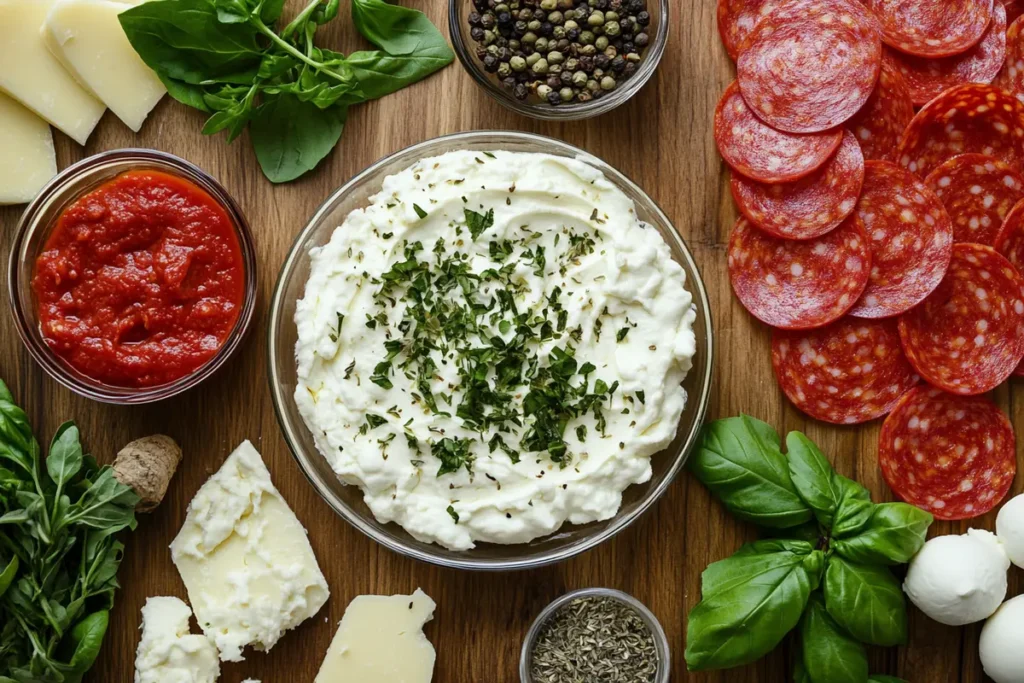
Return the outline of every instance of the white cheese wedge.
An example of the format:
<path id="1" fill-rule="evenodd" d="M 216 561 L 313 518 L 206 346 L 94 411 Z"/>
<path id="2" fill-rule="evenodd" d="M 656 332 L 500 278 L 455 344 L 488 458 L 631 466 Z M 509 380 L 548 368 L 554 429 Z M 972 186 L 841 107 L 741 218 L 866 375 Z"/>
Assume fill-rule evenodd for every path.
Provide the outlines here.
<path id="1" fill-rule="evenodd" d="M 193 635 L 189 633 L 189 622 L 192 612 L 184 602 L 174 597 L 153 597 L 148 599 L 142 610 L 142 637 L 137 649 L 134 683 L 214 683 L 219 676 L 220 670 L 217 649 L 205 635 Z"/>
<path id="2" fill-rule="evenodd" d="M 0 90 L 7 93 L 83 146 L 104 112 L 104 106 L 76 82 L 74 78 L 48 50 L 40 31 L 54 0 L 0 0 Z"/>
<path id="3" fill-rule="evenodd" d="M 12 99 L 0 93 L 0 168 L 0 205 L 25 203 L 31 201 L 44 185 L 57 174 L 57 169 L 52 135 L 48 124 Z"/>
<path id="4" fill-rule="evenodd" d="M 245 441 L 229 456 L 222 467 L 201 488 L 190 504 L 184 524 L 171 546 L 173 560 L 182 577 L 199 624 L 217 646 L 223 661 L 241 661 L 246 645 L 269 651 L 285 632 L 315 614 L 327 600 L 330 592 L 302 525 L 272 483 L 262 459 L 250 442 Z"/>
<path id="5" fill-rule="evenodd" d="M 430 683 L 436 656 L 433 646 L 422 631 L 424 624 L 431 620 L 436 606 L 433 600 L 418 588 L 413 595 L 377 596 L 359 596 L 349 604 L 314 683 Z"/>
<path id="6" fill-rule="evenodd" d="M 106 0 L 56 0 L 50 8 L 42 33 L 50 52 L 59 59 L 76 80 L 102 102 L 133 131 L 138 132 L 146 118 L 167 91 L 157 76 L 142 60 L 131 46 L 118 20 L 118 15 L 134 5 Z"/>

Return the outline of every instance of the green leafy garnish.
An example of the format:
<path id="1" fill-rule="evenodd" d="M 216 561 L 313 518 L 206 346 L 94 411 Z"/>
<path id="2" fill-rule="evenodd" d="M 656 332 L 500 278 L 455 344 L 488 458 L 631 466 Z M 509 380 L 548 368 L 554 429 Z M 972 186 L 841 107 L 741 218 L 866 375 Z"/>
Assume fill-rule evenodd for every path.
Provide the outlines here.
<path id="1" fill-rule="evenodd" d="M 474 241 L 485 231 L 494 225 L 494 209 L 488 210 L 486 214 L 481 214 L 468 209 L 464 209 L 465 219 L 472 238 Z"/>
<path id="2" fill-rule="evenodd" d="M 452 505 L 449 505 L 446 510 L 450 517 L 453 519 L 454 523 L 458 524 L 460 518 L 458 514 Z"/>
<path id="3" fill-rule="evenodd" d="M 424 219 L 429 215 L 426 211 L 417 204 L 413 204 L 414 211 L 420 219 Z"/>

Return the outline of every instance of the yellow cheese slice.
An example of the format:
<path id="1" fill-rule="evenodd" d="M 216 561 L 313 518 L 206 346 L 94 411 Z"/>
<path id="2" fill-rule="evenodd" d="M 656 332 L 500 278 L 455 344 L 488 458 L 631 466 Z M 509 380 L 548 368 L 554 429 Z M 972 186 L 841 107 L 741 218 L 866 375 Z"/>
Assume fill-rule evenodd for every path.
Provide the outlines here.
<path id="1" fill-rule="evenodd" d="M 56 175 L 57 169 L 52 135 L 48 124 L 18 103 L 0 93 L 0 205 L 25 203 L 30 201 L 48 181 Z"/>

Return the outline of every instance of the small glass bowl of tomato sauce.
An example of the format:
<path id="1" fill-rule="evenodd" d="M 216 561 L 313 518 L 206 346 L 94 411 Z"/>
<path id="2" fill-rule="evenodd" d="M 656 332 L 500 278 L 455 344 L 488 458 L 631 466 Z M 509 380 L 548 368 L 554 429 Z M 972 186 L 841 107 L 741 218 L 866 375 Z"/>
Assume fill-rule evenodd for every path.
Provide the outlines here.
<path id="1" fill-rule="evenodd" d="M 75 164 L 56 177 L 27 208 L 19 224 L 9 266 L 9 289 L 19 334 L 31 354 L 49 375 L 76 393 L 109 404 L 141 404 L 166 399 L 197 385 L 221 367 L 239 346 L 253 318 L 256 296 L 256 259 L 251 232 L 240 208 L 217 181 L 190 163 L 172 155 L 151 150 L 127 149 L 102 153 Z"/>

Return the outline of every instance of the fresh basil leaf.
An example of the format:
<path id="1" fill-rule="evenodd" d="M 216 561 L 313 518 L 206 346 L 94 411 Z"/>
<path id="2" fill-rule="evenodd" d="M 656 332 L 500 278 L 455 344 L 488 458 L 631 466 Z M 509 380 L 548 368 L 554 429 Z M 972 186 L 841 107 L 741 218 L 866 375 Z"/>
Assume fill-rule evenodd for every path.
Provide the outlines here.
<path id="1" fill-rule="evenodd" d="M 352 0 L 352 18 L 357 29 L 364 38 L 391 56 L 410 55 L 429 49 L 444 48 L 454 57 L 443 35 L 421 11 L 390 4 L 382 0 Z"/>
<path id="2" fill-rule="evenodd" d="M 900 585 L 888 568 L 875 565 L 864 565 L 853 563 L 835 554 L 829 561 L 825 576 L 824 591 L 827 610 L 836 622 L 857 639 L 868 644 L 890 647 L 906 643 L 908 634 L 908 616 L 903 592 Z"/>
<path id="3" fill-rule="evenodd" d="M 876 674 L 869 677 L 868 683 L 908 683 L 906 680 L 891 676 Z"/>
<path id="4" fill-rule="evenodd" d="M 765 557 L 749 549 L 741 552 L 739 561 L 759 566 L 759 575 L 740 581 L 735 574 L 736 568 L 735 559 L 723 561 L 729 564 L 720 567 L 710 566 L 704 581 L 713 590 L 689 613 L 685 657 L 688 669 L 694 671 L 734 667 L 757 660 L 775 648 L 799 621 L 811 593 L 820 582 L 825 560 L 824 554 L 816 550 L 804 555 L 788 550 L 764 553 Z"/>
<path id="5" fill-rule="evenodd" d="M 113 533 L 125 528 L 134 529 L 136 524 L 134 509 L 139 500 L 138 496 L 131 488 L 120 483 L 116 478 L 112 469 L 108 466 L 101 469 L 95 480 L 76 503 L 65 514 L 60 526 L 64 527 L 76 524 L 106 530 Z"/>
<path id="6" fill-rule="evenodd" d="M 794 666 L 793 679 L 794 683 L 813 683 L 803 663 L 802 655 L 798 654 L 794 661 Z"/>
<path id="7" fill-rule="evenodd" d="M 146 64 L 158 74 L 182 82 L 196 85 L 208 81 L 222 81 L 227 76 L 257 69 L 261 60 L 263 51 L 258 42 L 259 32 L 249 24 L 225 24 L 219 20 L 217 8 L 208 0 L 150 0 L 129 9 L 119 15 L 119 20 L 131 45 Z"/>
<path id="8" fill-rule="evenodd" d="M 779 564 L 779 553 L 786 553 L 802 557 L 809 555 L 815 550 L 810 543 L 792 540 L 774 539 L 753 542 L 744 545 L 731 557 L 711 564 L 702 574 L 702 595 L 704 599 L 724 590 L 730 590 L 740 584 L 758 579 L 762 574 L 777 571 Z"/>
<path id="9" fill-rule="evenodd" d="M 270 98 L 255 111 L 250 128 L 250 133 L 257 158 L 265 175 L 271 182 L 280 183 L 294 180 L 317 166 L 335 147 L 342 133 L 347 113 L 346 109 L 337 107 L 322 110 L 311 104 L 301 102 L 292 95 L 281 94 Z"/>
<path id="10" fill-rule="evenodd" d="M 788 540 L 803 541 L 815 546 L 819 544 L 826 534 L 815 520 L 804 524 L 786 529 L 766 529 L 762 530 L 762 534 L 767 538 Z"/>
<path id="11" fill-rule="evenodd" d="M 314 19 L 316 23 L 322 25 L 336 18 L 340 9 L 340 0 L 326 0 L 326 2 L 319 5 L 314 15 Z"/>
<path id="12" fill-rule="evenodd" d="M 207 120 L 202 130 L 203 135 L 213 135 L 223 130 L 228 130 L 227 143 L 233 142 L 243 132 L 252 114 L 252 107 L 257 88 L 251 88 L 247 94 L 241 99 L 227 98 L 211 94 L 206 95 L 204 99 L 206 104 L 216 112 Z"/>
<path id="13" fill-rule="evenodd" d="M 80 441 L 79 430 L 73 422 L 66 422 L 58 428 L 51 443 L 45 465 L 50 478 L 58 487 L 62 487 L 78 474 L 82 466 L 83 458 L 83 451 Z"/>
<path id="14" fill-rule="evenodd" d="M 0 599 L 13 582 L 18 573 L 19 565 L 19 560 L 17 556 L 12 556 L 0 572 Z"/>
<path id="15" fill-rule="evenodd" d="M 868 664 L 866 652 L 863 646 L 841 628 L 830 616 L 820 595 L 816 593 L 810 597 L 806 612 L 800 622 L 800 630 L 803 662 L 808 676 L 813 683 L 866 683 L 868 676 Z"/>
<path id="16" fill-rule="evenodd" d="M 857 534 L 847 538 L 833 540 L 831 546 L 838 554 L 854 562 L 865 564 L 897 565 L 909 562 L 925 544 L 928 529 L 934 518 L 929 513 L 904 503 L 887 503 L 874 506 L 870 520 Z"/>
<path id="17" fill-rule="evenodd" d="M 831 534 L 832 538 L 841 538 L 852 535 L 860 531 L 867 523 L 873 514 L 874 506 L 871 501 L 870 492 L 860 484 L 841 475 L 835 474 L 835 481 L 842 494 L 841 500 L 832 523 Z"/>
<path id="18" fill-rule="evenodd" d="M 443 48 L 428 47 L 410 55 L 392 56 L 380 51 L 357 51 L 347 57 L 346 64 L 352 71 L 359 84 L 359 92 L 350 96 L 349 103 L 365 102 L 391 94 L 423 79 L 438 71 L 451 63 L 454 57 L 446 44 Z"/>
<path id="19" fill-rule="evenodd" d="M 285 0 L 263 0 L 260 5 L 260 16 L 262 21 L 269 26 L 273 24 L 279 20 L 283 12 Z"/>
<path id="20" fill-rule="evenodd" d="M 767 528 L 791 528 L 806 523 L 813 518 L 813 510 L 799 497 L 790 476 L 787 459 L 781 452 L 779 435 L 766 423 L 745 415 L 716 421 L 704 427 L 701 441 L 688 462 L 687 468 L 721 500 L 734 516 Z"/>
<path id="21" fill-rule="evenodd" d="M 213 113 L 205 103 L 204 98 L 205 91 L 202 86 L 184 82 L 170 77 L 165 74 L 157 73 L 157 75 L 171 97 L 181 103 L 204 112 Z"/>
<path id="22" fill-rule="evenodd" d="M 799 432 L 790 432 L 786 437 L 789 470 L 792 481 L 799 495 L 812 509 L 819 523 L 826 527 L 831 527 L 835 513 L 841 501 L 841 493 L 833 479 L 835 473 L 831 465 L 820 449 L 803 434 Z"/>
<path id="23" fill-rule="evenodd" d="M 72 670 L 76 673 L 85 673 L 91 668 L 98 656 L 109 624 L 109 611 L 101 610 L 85 617 L 74 626 L 69 635 L 71 654 L 69 661 Z"/>
<path id="24" fill-rule="evenodd" d="M 214 0 L 218 20 L 222 23 L 229 24 L 246 23 L 256 10 L 248 4 L 245 0 Z"/>

